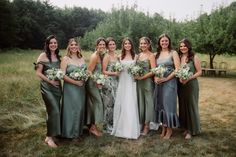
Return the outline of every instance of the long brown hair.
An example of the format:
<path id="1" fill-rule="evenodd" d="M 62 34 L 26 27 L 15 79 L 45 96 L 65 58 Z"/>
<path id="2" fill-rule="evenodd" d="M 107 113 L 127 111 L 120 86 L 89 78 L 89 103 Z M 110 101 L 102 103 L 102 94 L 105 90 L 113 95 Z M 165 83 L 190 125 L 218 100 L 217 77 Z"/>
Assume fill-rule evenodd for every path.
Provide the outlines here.
<path id="1" fill-rule="evenodd" d="M 50 35 L 46 38 L 44 46 L 44 51 L 46 54 L 46 55 L 50 62 L 52 62 L 51 56 L 51 52 L 49 48 L 50 41 L 51 39 L 55 39 L 57 41 L 56 37 L 54 35 Z M 56 57 L 58 60 L 59 61 L 61 61 L 60 57 L 61 59 L 61 56 L 59 54 L 59 49 L 58 47 L 55 51 Z"/>
<path id="2" fill-rule="evenodd" d="M 170 37 L 166 34 L 161 34 L 158 39 L 157 44 L 157 53 L 155 58 L 157 59 L 160 55 L 160 53 L 162 50 L 162 48 L 160 44 L 160 40 L 164 37 L 168 38 L 169 42 L 168 48 L 169 52 L 172 48 L 171 45 L 171 41 Z"/>
<path id="3" fill-rule="evenodd" d="M 74 38 L 73 38 L 69 39 L 69 40 L 67 48 L 67 52 L 66 56 L 70 57 L 71 58 L 70 44 L 73 42 L 76 42 L 78 46 L 77 57 L 80 58 L 82 57 L 80 45 L 78 41 Z"/>
<path id="4" fill-rule="evenodd" d="M 143 40 L 148 44 L 149 44 L 148 50 L 152 52 L 152 44 L 151 46 L 152 43 L 150 39 L 151 38 L 145 37 L 141 37 L 139 40 L 139 44 L 141 40 Z M 142 52 L 142 51 L 139 46 L 139 51 Z"/>
<path id="5" fill-rule="evenodd" d="M 192 45 L 190 41 L 187 39 L 186 38 L 182 39 L 179 43 L 179 46 L 178 51 L 180 58 L 184 55 L 183 54 L 180 50 L 180 44 L 182 43 L 186 44 L 185 45 L 188 49 L 187 63 L 192 60 L 193 60 L 195 54 L 192 50 Z"/>
<path id="6" fill-rule="evenodd" d="M 121 58 L 122 61 L 124 59 L 126 54 L 125 51 L 124 45 L 126 41 L 129 41 L 131 45 L 131 49 L 130 52 L 133 60 L 134 60 L 135 54 L 134 49 L 134 45 L 132 41 L 129 37 L 125 37 L 122 42 Z"/>

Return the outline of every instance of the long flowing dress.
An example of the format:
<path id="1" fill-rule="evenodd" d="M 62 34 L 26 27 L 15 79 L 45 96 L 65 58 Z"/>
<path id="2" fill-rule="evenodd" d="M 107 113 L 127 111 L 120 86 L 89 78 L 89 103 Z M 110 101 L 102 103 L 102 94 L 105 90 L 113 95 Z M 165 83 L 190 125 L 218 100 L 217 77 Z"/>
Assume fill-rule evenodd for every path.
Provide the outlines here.
<path id="1" fill-rule="evenodd" d="M 64 81 L 63 89 L 62 114 L 62 137 L 71 138 L 77 138 L 82 135 L 83 131 L 84 120 L 85 106 L 85 85 L 81 86 L 78 86 Z M 68 75 L 76 69 L 79 68 L 87 69 L 85 64 L 83 64 L 79 66 L 71 64 L 68 64 L 66 70 L 66 75 Z"/>
<path id="2" fill-rule="evenodd" d="M 170 80 L 162 83 L 160 84 L 155 84 L 154 98 L 155 110 L 156 111 L 155 118 L 157 123 L 161 123 L 165 126 L 170 128 L 174 128 L 179 127 L 179 121 L 177 113 L 177 81 L 175 77 Z M 174 65 L 172 57 L 172 50 L 167 58 L 161 59 L 157 58 L 157 66 L 163 64 L 164 64 L 167 69 L 164 75 L 164 77 L 166 77 L 173 72 L 174 68 Z"/>
<path id="3" fill-rule="evenodd" d="M 192 135 L 196 135 L 200 133 L 201 131 L 200 124 L 199 111 L 198 107 L 199 93 L 199 87 L 198 80 L 196 79 L 192 79 L 194 80 L 191 80 L 184 85 L 179 82 L 178 85 L 178 90 L 179 110 L 179 115 L 180 127 L 186 129 L 190 131 Z M 190 71 L 194 74 L 196 70 L 193 61 L 190 61 L 188 64 L 190 68 Z"/>
<path id="4" fill-rule="evenodd" d="M 104 106 L 104 128 L 107 133 L 111 133 L 113 125 L 113 113 L 115 100 L 117 87 L 118 85 L 118 77 L 116 76 L 109 76 L 109 80 L 103 87 L 101 93 L 102 98 Z M 107 66 L 107 71 L 112 71 L 112 64 L 114 64 L 117 62 L 115 61 L 110 61 Z"/>
<path id="5" fill-rule="evenodd" d="M 138 80 L 137 83 L 137 94 L 138 98 L 139 114 L 139 119 L 141 124 L 152 122 L 154 121 L 154 104 L 153 97 L 154 85 L 153 80 L 150 76 L 149 78 L 142 80 Z M 142 61 L 138 60 L 137 63 L 138 64 L 143 68 L 145 72 L 143 73 L 145 74 L 149 72 L 150 72 L 150 68 L 151 68 L 149 60 L 144 60 Z"/>
<path id="6" fill-rule="evenodd" d="M 60 84 L 58 87 L 56 87 L 47 82 L 43 80 L 41 80 L 40 83 L 41 93 L 46 107 L 47 115 L 47 122 L 46 120 L 47 128 L 47 136 L 56 136 L 61 135 L 61 115 L 60 110 L 61 106 L 60 104 L 62 93 L 62 89 Z M 59 69 L 60 67 L 60 63 L 59 61 L 51 62 L 41 61 L 36 64 L 42 64 L 43 66 L 43 74 L 46 75 L 46 71 L 49 69 L 55 68 Z"/>
<path id="7" fill-rule="evenodd" d="M 138 114 L 137 94 L 136 89 L 136 83 L 133 78 L 134 77 L 129 74 L 128 75 L 127 66 L 128 66 L 135 63 L 135 61 L 133 60 L 121 60 L 121 64 L 123 64 L 125 68 L 124 69 L 120 74 L 119 79 L 118 87 L 117 90 L 117 94 L 115 102 L 114 111 L 114 116 L 113 121 L 114 119 L 113 129 L 111 134 L 115 136 L 120 137 L 131 139 L 137 139 L 140 135 L 139 115 Z"/>
<path id="8" fill-rule="evenodd" d="M 87 90 L 86 93 L 87 94 L 86 101 L 87 106 L 86 107 L 86 122 L 88 125 L 91 124 L 102 124 L 103 122 L 103 116 L 104 108 L 100 92 L 100 89 L 97 87 L 95 82 L 90 78 L 89 78 L 87 83 L 86 90 Z M 93 74 L 96 73 L 101 73 L 102 71 L 101 63 L 97 64 L 93 72 Z"/>

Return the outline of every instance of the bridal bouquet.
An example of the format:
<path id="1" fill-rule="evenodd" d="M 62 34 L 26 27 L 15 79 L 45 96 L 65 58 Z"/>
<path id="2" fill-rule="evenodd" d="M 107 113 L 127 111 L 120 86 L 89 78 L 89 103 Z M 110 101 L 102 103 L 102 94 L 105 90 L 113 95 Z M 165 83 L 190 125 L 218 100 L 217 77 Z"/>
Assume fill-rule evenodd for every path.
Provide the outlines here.
<path id="1" fill-rule="evenodd" d="M 111 71 L 114 72 L 120 72 L 124 69 L 123 65 L 119 62 L 115 62 L 117 63 L 113 63 L 111 66 Z"/>
<path id="2" fill-rule="evenodd" d="M 163 77 L 165 72 L 166 72 L 166 68 L 164 64 L 159 65 L 158 67 L 154 68 L 151 69 L 151 72 L 157 77 L 162 78 Z"/>
<path id="3" fill-rule="evenodd" d="M 69 74 L 69 77 L 75 80 L 83 81 L 87 81 L 90 75 L 89 74 L 87 70 L 85 69 L 87 68 L 78 68 L 76 69 L 72 72 Z"/>
<path id="4" fill-rule="evenodd" d="M 186 64 L 182 65 L 181 66 L 175 73 L 175 76 L 183 80 L 186 80 L 190 78 L 193 74 L 193 73 L 189 71 L 190 69 L 190 67 Z"/>
<path id="5" fill-rule="evenodd" d="M 134 76 L 140 76 L 144 75 L 144 69 L 140 66 L 136 64 L 131 64 L 128 68 L 128 73 L 129 73 Z"/>
<path id="6" fill-rule="evenodd" d="M 53 68 L 46 70 L 46 77 L 50 80 L 59 80 L 63 79 L 64 75 L 61 69 Z"/>
<path id="7" fill-rule="evenodd" d="M 107 83 L 108 77 L 107 76 L 100 73 L 96 73 L 91 76 L 91 77 L 94 81 L 95 82 L 98 84 L 103 85 L 105 85 L 106 81 Z"/>

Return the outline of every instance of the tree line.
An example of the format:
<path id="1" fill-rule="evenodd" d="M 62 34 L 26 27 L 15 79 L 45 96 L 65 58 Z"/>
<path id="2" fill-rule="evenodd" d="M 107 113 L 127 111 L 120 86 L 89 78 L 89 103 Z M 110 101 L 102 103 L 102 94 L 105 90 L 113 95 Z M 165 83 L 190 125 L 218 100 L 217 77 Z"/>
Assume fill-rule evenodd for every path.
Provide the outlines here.
<path id="1" fill-rule="evenodd" d="M 42 47 L 45 37 L 51 34 L 55 34 L 57 36 L 61 49 L 66 47 L 68 39 L 72 37 L 79 37 L 82 49 L 87 50 L 94 50 L 95 45 L 95 41 L 99 36 L 106 37 L 111 36 L 116 39 L 119 47 L 123 37 L 128 36 L 132 38 L 137 47 L 138 41 L 141 36 L 148 36 L 153 42 L 153 46 L 155 49 L 157 37 L 163 33 L 167 33 L 171 38 L 173 47 L 177 49 L 178 41 L 185 37 L 189 38 L 192 42 L 195 51 L 209 54 L 210 58 L 210 64 L 212 65 L 215 55 L 226 54 L 236 54 L 236 2 L 231 3 L 228 7 L 219 7 L 213 11 L 209 15 L 205 13 L 200 15 L 197 19 L 181 22 L 177 22 L 175 18 L 169 19 L 165 19 L 160 15 L 156 13 L 153 15 L 137 11 L 137 4 L 130 7 L 126 6 L 122 6 L 119 8 L 112 8 L 112 12 L 104 12 L 100 10 L 96 10 L 78 7 L 66 8 L 61 9 L 51 5 L 49 0 L 42 1 L 22 0 L 14 0 L 10 2 L 9 0 L 0 0 L 0 34 L 1 38 L 0 43 L 0 49 L 16 47 L 21 48 L 42 49 Z"/>

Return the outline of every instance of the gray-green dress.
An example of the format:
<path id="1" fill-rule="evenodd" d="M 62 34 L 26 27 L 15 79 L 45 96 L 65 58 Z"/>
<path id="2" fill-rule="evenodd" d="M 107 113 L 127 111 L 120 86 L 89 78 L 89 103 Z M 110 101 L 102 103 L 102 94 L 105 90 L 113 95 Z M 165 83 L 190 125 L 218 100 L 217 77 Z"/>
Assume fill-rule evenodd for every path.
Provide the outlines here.
<path id="1" fill-rule="evenodd" d="M 86 94 L 87 94 L 86 103 L 87 104 L 86 109 L 86 124 L 101 124 L 103 121 L 103 104 L 99 88 L 97 88 L 96 83 L 90 78 L 89 77 L 86 88 L 87 89 Z M 102 71 L 101 63 L 97 64 L 93 72 L 94 73 L 101 73 Z"/>
<path id="2" fill-rule="evenodd" d="M 196 135 L 200 133 L 201 131 L 200 124 L 199 111 L 198 107 L 199 93 L 199 86 L 197 78 L 189 81 L 184 85 L 179 82 L 178 85 L 178 89 L 179 109 L 179 115 L 180 127 L 182 128 L 190 131 L 192 135 Z M 194 74 L 196 70 L 193 61 L 190 61 L 188 64 L 190 68 L 190 71 Z"/>
<path id="3" fill-rule="evenodd" d="M 44 101 L 46 107 L 47 115 L 47 123 L 46 121 L 47 127 L 47 136 L 56 136 L 61 135 L 61 125 L 60 119 L 61 121 L 60 106 L 61 106 L 60 103 L 62 92 L 61 85 L 57 87 L 54 86 L 45 81 L 41 80 L 40 84 L 42 97 Z M 46 70 L 53 68 L 60 68 L 60 63 L 59 61 L 53 62 L 41 62 L 43 61 L 36 63 L 38 64 L 42 64 L 43 66 L 43 74 L 46 75 Z"/>
<path id="4" fill-rule="evenodd" d="M 153 78 L 150 77 L 143 80 L 138 80 L 137 83 L 137 95 L 138 99 L 139 115 L 140 124 L 142 124 L 152 122 L 154 121 L 154 106 L 153 95 L 154 87 Z M 138 64 L 143 67 L 144 71 L 145 71 L 144 74 L 150 72 L 150 68 L 151 68 L 149 60 L 144 60 L 142 61 L 138 60 L 137 63 Z"/>
<path id="5" fill-rule="evenodd" d="M 177 81 L 175 77 L 170 80 L 167 81 L 160 84 L 155 84 L 154 99 L 155 107 L 156 115 L 155 113 L 155 118 L 157 123 L 161 123 L 165 126 L 171 128 L 175 128 L 179 127 L 179 121 L 177 113 Z M 162 59 L 157 58 L 157 66 L 163 64 L 164 64 L 167 69 L 164 75 L 164 77 L 166 77 L 171 74 L 174 70 L 174 63 L 172 57 L 173 55 L 171 50 L 169 57 Z"/>
<path id="6" fill-rule="evenodd" d="M 78 86 L 64 81 L 63 89 L 62 114 L 62 137 L 71 138 L 77 138 L 82 134 L 84 122 L 85 104 L 85 99 L 86 95 L 85 90 L 85 85 L 81 86 Z M 79 68 L 86 68 L 86 67 L 85 63 L 80 66 L 69 64 L 66 69 L 66 75 L 68 75 L 76 69 Z"/>
<path id="7" fill-rule="evenodd" d="M 104 128 L 108 133 L 112 131 L 113 123 L 113 113 L 115 100 L 117 87 L 118 85 L 118 77 L 116 76 L 109 76 L 109 80 L 103 87 L 101 93 L 102 98 L 104 105 Z M 110 61 L 107 66 L 107 71 L 112 71 L 112 65 L 116 63 L 116 61 Z"/>

